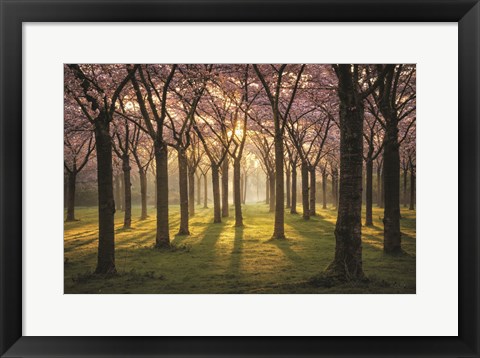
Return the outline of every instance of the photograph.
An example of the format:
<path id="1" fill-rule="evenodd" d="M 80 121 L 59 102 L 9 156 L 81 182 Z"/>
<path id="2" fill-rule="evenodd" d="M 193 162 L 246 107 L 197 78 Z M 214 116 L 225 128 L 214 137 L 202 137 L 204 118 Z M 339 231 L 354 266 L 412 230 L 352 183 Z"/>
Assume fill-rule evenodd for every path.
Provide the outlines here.
<path id="1" fill-rule="evenodd" d="M 64 189 L 63 294 L 416 294 L 416 64 L 296 64 L 224 64 L 183 64 L 65 63 L 63 67 L 64 95 Z"/>

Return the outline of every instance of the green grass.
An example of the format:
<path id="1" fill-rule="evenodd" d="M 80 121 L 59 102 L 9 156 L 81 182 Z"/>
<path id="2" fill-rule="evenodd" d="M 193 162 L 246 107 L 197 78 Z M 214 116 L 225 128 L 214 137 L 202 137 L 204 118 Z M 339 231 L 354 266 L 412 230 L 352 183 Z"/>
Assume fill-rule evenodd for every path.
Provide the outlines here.
<path id="1" fill-rule="evenodd" d="M 374 228 L 362 227 L 364 272 L 371 281 L 360 283 L 353 282 L 333 287 L 316 287 L 309 283 L 310 278 L 323 271 L 333 259 L 335 246 L 334 231 L 336 212 L 332 207 L 324 211 L 318 207 L 318 216 L 305 222 L 300 215 L 285 214 L 285 228 L 288 239 L 281 241 L 270 241 L 273 228 L 273 215 L 265 204 L 243 206 L 245 228 L 234 228 L 233 208 L 222 224 L 213 224 L 213 210 L 196 207 L 196 215 L 190 219 L 191 236 L 176 236 L 179 222 L 179 207 L 174 205 L 170 209 L 170 219 L 171 239 L 176 249 L 168 251 L 154 249 L 155 233 L 155 209 L 150 209 L 148 220 L 139 221 L 140 208 L 133 207 L 132 230 L 123 230 L 123 213 L 119 211 L 115 216 L 116 233 L 116 264 L 118 275 L 111 277 L 99 277 L 91 274 L 95 268 L 98 242 L 96 208 L 76 208 L 76 216 L 80 221 L 65 223 L 64 252 L 65 256 L 64 273 L 64 293 L 415 293 L 416 262 L 415 257 L 415 211 L 402 210 L 402 244 L 406 254 L 399 257 L 391 257 L 383 254 L 383 227 L 380 219 L 384 210 L 374 207 Z"/>

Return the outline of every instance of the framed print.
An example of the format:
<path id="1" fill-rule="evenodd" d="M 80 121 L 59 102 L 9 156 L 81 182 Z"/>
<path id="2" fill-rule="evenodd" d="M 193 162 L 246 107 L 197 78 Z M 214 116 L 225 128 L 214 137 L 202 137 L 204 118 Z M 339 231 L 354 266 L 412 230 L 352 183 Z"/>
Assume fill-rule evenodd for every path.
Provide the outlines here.
<path id="1" fill-rule="evenodd" d="M 1 355 L 6 357 L 31 356 L 199 356 L 204 355 L 253 356 L 478 356 L 478 235 L 479 5 L 476 1 L 364 2 L 271 2 L 148 1 L 144 2 L 1 2 L 1 199 Z"/>

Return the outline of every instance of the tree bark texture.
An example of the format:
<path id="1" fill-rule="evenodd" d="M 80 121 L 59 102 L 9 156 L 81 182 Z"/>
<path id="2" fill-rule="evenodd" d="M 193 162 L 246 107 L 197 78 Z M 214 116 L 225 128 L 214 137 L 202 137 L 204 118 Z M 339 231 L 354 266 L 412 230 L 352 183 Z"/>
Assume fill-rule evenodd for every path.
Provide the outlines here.
<path id="1" fill-rule="evenodd" d="M 384 183 L 385 199 L 384 217 L 383 221 L 384 225 L 384 251 L 388 254 L 397 254 L 401 252 L 400 212 L 400 161 L 398 137 L 398 123 L 395 111 L 390 111 L 389 116 L 385 116 L 385 120 L 386 126 L 384 142 Z"/>
<path id="2" fill-rule="evenodd" d="M 75 168 L 70 172 L 68 174 L 68 180 L 67 201 L 67 216 L 66 221 L 75 221 L 75 201 L 76 183 L 76 179 L 77 173 Z"/>
<path id="3" fill-rule="evenodd" d="M 213 194 L 214 216 L 214 223 L 221 223 L 221 219 L 220 194 L 220 185 L 219 170 L 218 166 L 214 165 L 213 164 L 211 168 L 212 172 L 212 178 Z"/>
<path id="4" fill-rule="evenodd" d="M 280 133 L 276 133 L 274 140 L 275 156 L 275 213 L 274 226 L 273 239 L 285 239 L 284 226 L 284 213 L 285 209 L 284 190 L 284 154 L 283 137 Z"/>
<path id="5" fill-rule="evenodd" d="M 234 189 L 234 196 L 235 218 L 235 227 L 243 227 L 243 221 L 241 203 L 241 194 L 242 188 L 241 181 L 242 183 L 241 176 L 241 164 L 239 159 L 234 159 L 234 184 L 233 182 Z"/>
<path id="6" fill-rule="evenodd" d="M 97 165 L 98 193 L 99 234 L 97 266 L 95 272 L 97 274 L 112 274 L 116 273 L 115 260 L 114 216 L 115 208 L 113 193 L 112 144 L 110 130 L 110 124 L 104 112 L 101 112 L 95 121 L 95 132 Z"/>
<path id="7" fill-rule="evenodd" d="M 364 277 L 362 265 L 361 217 L 362 195 L 363 138 L 363 101 L 357 93 L 356 85 L 351 70 L 351 65 L 338 65 L 337 75 L 339 79 L 340 119 L 340 173 L 338 213 L 335 231 L 336 246 L 334 259 L 327 271 L 340 278 L 348 280 Z"/>
<path id="8" fill-rule="evenodd" d="M 169 225 L 168 216 L 169 212 L 168 205 L 168 150 L 165 142 L 157 140 L 155 144 L 156 178 L 156 207 L 157 211 L 156 228 L 156 248 L 168 247 L 170 246 Z"/>

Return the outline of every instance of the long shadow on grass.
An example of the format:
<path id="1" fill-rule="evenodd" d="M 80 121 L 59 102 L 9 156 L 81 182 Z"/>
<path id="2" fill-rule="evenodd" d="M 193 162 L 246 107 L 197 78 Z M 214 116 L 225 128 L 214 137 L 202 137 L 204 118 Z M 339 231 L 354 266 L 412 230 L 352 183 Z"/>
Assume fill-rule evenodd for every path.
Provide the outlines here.
<path id="1" fill-rule="evenodd" d="M 243 249 L 243 245 L 244 229 L 243 227 L 235 227 L 235 234 L 233 242 L 233 248 L 230 257 L 230 264 L 228 270 L 228 275 L 240 276 L 241 261 L 241 257 Z"/>

